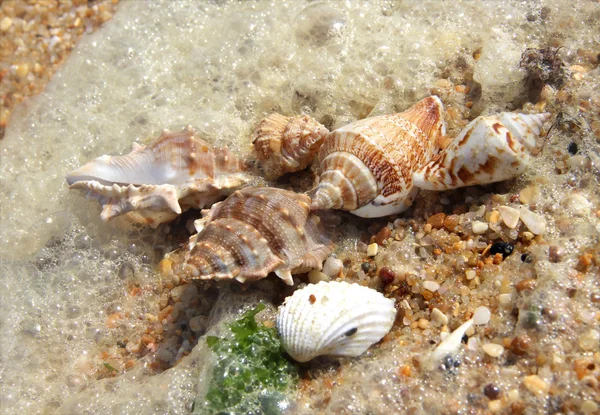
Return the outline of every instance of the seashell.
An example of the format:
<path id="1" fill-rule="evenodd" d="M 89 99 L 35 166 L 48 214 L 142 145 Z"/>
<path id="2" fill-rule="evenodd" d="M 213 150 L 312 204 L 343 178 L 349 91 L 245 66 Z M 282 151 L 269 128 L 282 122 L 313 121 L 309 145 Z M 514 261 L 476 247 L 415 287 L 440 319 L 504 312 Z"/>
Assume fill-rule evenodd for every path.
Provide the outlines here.
<path id="1" fill-rule="evenodd" d="M 280 189 L 248 187 L 234 193 L 224 201 L 213 206 L 200 221 L 194 223 L 200 232 L 190 238 L 189 252 L 185 256 L 184 261 L 177 273 L 186 278 L 209 280 L 235 279 L 241 282 L 255 281 L 265 277 L 271 272 L 275 272 L 287 285 L 293 285 L 292 274 L 306 272 L 312 269 L 321 269 L 322 263 L 331 251 L 330 242 L 322 233 L 319 224 L 320 218 L 310 211 L 310 200 L 308 196 Z"/>
<path id="2" fill-rule="evenodd" d="M 401 212 L 410 206 L 416 195 L 412 182 L 412 173 L 430 160 L 437 148 L 438 140 L 445 135 L 445 124 L 443 120 L 443 104 L 437 96 L 431 96 L 420 101 L 412 107 L 401 113 L 374 117 L 361 120 L 332 131 L 325 139 L 319 153 L 320 173 L 320 183 L 310 193 L 313 197 L 312 209 L 344 209 L 362 217 L 379 217 Z"/>
<path id="3" fill-rule="evenodd" d="M 309 116 L 295 117 L 288 117 L 278 114 L 271 114 L 259 124 L 254 133 L 252 142 L 254 151 L 267 179 L 276 179 L 284 174 L 303 170 L 310 164 L 318 151 L 324 138 L 329 132 L 325 127 Z"/>
<path id="4" fill-rule="evenodd" d="M 302 289 L 295 291 L 292 296 L 286 298 L 278 310 L 277 327 L 284 348 L 293 359 L 299 362 L 305 362 L 322 355 L 344 356 L 355 357 L 361 355 L 373 344 L 379 341 L 390 331 L 396 316 L 394 300 L 386 298 L 380 293 L 368 287 L 336 281 L 326 282 L 322 281 L 317 284 L 311 284 Z"/>
<path id="5" fill-rule="evenodd" d="M 71 189 L 87 190 L 89 196 L 96 198 L 103 207 L 101 217 L 103 221 L 108 221 L 117 216 L 127 214 L 129 220 L 155 227 L 159 224 L 173 219 L 185 209 L 205 207 L 221 199 L 247 182 L 250 178 L 242 170 L 242 166 L 238 158 L 226 148 L 213 148 L 195 135 L 190 126 L 180 132 L 174 133 L 166 131 L 150 146 L 134 145 L 131 153 L 121 156 L 101 156 L 68 174 L 66 179 Z"/>
<path id="6" fill-rule="evenodd" d="M 536 114 L 522 114 L 505 112 L 497 115 L 478 117 L 465 127 L 457 137 L 450 143 L 448 147 L 435 156 L 431 161 L 413 174 L 413 184 L 418 187 L 430 190 L 444 190 L 473 185 L 485 184 L 505 180 L 516 177 L 526 169 L 530 161 L 530 153 L 536 146 L 536 139 L 540 134 L 543 123 L 550 117 L 550 113 Z"/>

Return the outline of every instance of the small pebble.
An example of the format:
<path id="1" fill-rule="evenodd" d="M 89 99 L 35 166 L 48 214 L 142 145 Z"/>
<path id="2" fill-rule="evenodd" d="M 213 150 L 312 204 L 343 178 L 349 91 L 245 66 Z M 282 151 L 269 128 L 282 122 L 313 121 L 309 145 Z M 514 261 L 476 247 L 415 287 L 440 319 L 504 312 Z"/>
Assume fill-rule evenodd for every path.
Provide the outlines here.
<path id="1" fill-rule="evenodd" d="M 558 263 L 562 261 L 563 253 L 562 249 L 555 245 L 553 245 L 549 247 L 549 261 L 553 263 Z"/>
<path id="2" fill-rule="evenodd" d="M 316 284 L 321 281 L 330 281 L 330 279 L 328 275 L 318 270 L 312 269 L 308 274 L 308 279 L 311 284 Z"/>
<path id="3" fill-rule="evenodd" d="M 531 255 L 526 253 L 521 255 L 521 261 L 525 263 L 531 263 L 533 259 Z"/>
<path id="4" fill-rule="evenodd" d="M 535 235 L 539 235 L 544 233 L 546 229 L 546 220 L 542 216 L 532 212 L 524 207 L 520 206 L 520 217 L 523 222 L 528 229 Z"/>
<path id="5" fill-rule="evenodd" d="M 508 306 L 508 305 L 512 304 L 512 295 L 508 293 L 504 293 L 506 294 L 500 294 L 498 298 L 499 303 L 504 306 Z"/>
<path id="6" fill-rule="evenodd" d="M 384 244 L 391 235 L 391 230 L 386 226 L 384 226 L 377 234 L 375 237 L 375 242 L 380 245 L 383 246 Z"/>
<path id="7" fill-rule="evenodd" d="M 465 271 L 465 273 L 467 280 L 473 280 L 476 276 L 476 271 L 471 269 Z"/>
<path id="8" fill-rule="evenodd" d="M 588 159 L 586 156 L 580 155 L 576 155 L 569 157 L 567 160 L 567 166 L 568 166 L 570 170 L 584 170 L 588 165 Z"/>
<path id="9" fill-rule="evenodd" d="M 580 194 L 575 193 L 567 196 L 561 200 L 561 206 L 569 213 L 575 216 L 579 216 L 580 217 L 584 216 L 590 212 L 593 206 L 593 205 L 587 198 Z"/>
<path id="10" fill-rule="evenodd" d="M 523 381 L 523 385 L 532 393 L 539 396 L 547 394 L 551 386 L 537 375 L 531 375 L 525 377 Z"/>
<path id="11" fill-rule="evenodd" d="M 590 400 L 585 400 L 582 404 L 580 408 L 582 413 L 587 414 L 592 414 L 597 412 L 598 410 L 598 406 L 594 401 Z"/>
<path id="12" fill-rule="evenodd" d="M 431 312 L 431 321 L 441 326 L 447 325 L 449 321 L 448 317 L 441 311 L 437 308 L 434 308 Z"/>
<path id="13" fill-rule="evenodd" d="M 519 356 L 525 355 L 531 343 L 531 341 L 529 337 L 525 335 L 521 335 L 514 337 L 510 344 L 510 350 L 515 354 Z"/>
<path id="14" fill-rule="evenodd" d="M 579 344 L 581 348 L 585 351 L 593 351 L 597 350 L 600 344 L 600 334 L 597 330 L 591 329 L 582 334 L 579 338 Z"/>
<path id="15" fill-rule="evenodd" d="M 429 217 L 426 222 L 431 225 L 433 228 L 438 229 L 442 228 L 444 223 L 444 218 L 445 220 L 446 216 L 444 213 L 439 213 Z"/>
<path id="16" fill-rule="evenodd" d="M 491 400 L 495 400 L 499 398 L 500 392 L 499 388 L 495 385 L 493 384 L 489 384 L 484 387 L 484 393 L 487 398 Z"/>
<path id="17" fill-rule="evenodd" d="M 395 274 L 394 271 L 387 267 L 382 267 L 379 272 L 379 277 L 381 281 L 385 284 L 389 284 L 393 282 L 395 278 Z"/>
<path id="18" fill-rule="evenodd" d="M 323 266 L 322 272 L 331 278 L 336 278 L 341 272 L 343 268 L 343 262 L 339 259 L 335 257 L 328 257 Z"/>
<path id="19" fill-rule="evenodd" d="M 430 324 L 429 321 L 423 318 L 422 318 L 418 320 L 418 327 L 424 330 L 428 328 Z"/>
<path id="20" fill-rule="evenodd" d="M 496 242 L 491 246 L 490 251 L 489 251 L 491 256 L 492 255 L 501 254 L 503 258 L 505 258 L 511 254 L 512 254 L 514 247 L 515 246 L 507 242 Z"/>
<path id="21" fill-rule="evenodd" d="M 488 224 L 480 221 L 474 221 L 472 224 L 472 229 L 474 234 L 481 234 L 487 231 L 489 227 Z"/>
<path id="22" fill-rule="evenodd" d="M 520 216 L 519 210 L 513 208 L 508 206 L 500 206 L 498 209 L 501 218 L 507 227 L 513 230 L 517 226 Z"/>
<path id="23" fill-rule="evenodd" d="M 488 308 L 484 306 L 480 306 L 475 309 L 473 316 L 473 324 L 476 325 L 482 325 L 487 324 L 490 320 L 491 316 L 491 312 Z"/>
<path id="24" fill-rule="evenodd" d="M 482 344 L 482 348 L 485 353 L 490 356 L 495 358 L 500 356 L 502 355 L 504 351 L 504 347 L 502 345 L 493 343 L 487 343 L 483 345 Z"/>
<path id="25" fill-rule="evenodd" d="M 189 320 L 189 326 L 191 330 L 195 333 L 201 333 L 205 332 L 208 324 L 208 317 L 200 315 L 194 317 Z"/>
<path id="26" fill-rule="evenodd" d="M 9 17 L 5 17 L 1 20 L 0 21 L 0 31 L 8 31 L 8 30 L 12 25 L 12 19 Z"/>
<path id="27" fill-rule="evenodd" d="M 535 185 L 526 187 L 519 192 L 519 198 L 520 202 L 524 204 L 528 204 L 537 201 L 537 200 L 541 194 L 541 190 L 539 186 Z"/>
<path id="28" fill-rule="evenodd" d="M 378 252 L 378 245 L 377 243 L 373 243 L 367 246 L 367 256 L 372 257 L 376 256 Z"/>
<path id="29" fill-rule="evenodd" d="M 440 287 L 440 284 L 434 281 L 425 281 L 422 283 L 422 287 L 427 290 L 433 292 L 437 291 Z"/>
<path id="30" fill-rule="evenodd" d="M 577 154 L 578 150 L 578 146 L 577 143 L 573 142 L 571 142 L 567 147 L 567 151 L 572 155 L 573 155 Z"/>

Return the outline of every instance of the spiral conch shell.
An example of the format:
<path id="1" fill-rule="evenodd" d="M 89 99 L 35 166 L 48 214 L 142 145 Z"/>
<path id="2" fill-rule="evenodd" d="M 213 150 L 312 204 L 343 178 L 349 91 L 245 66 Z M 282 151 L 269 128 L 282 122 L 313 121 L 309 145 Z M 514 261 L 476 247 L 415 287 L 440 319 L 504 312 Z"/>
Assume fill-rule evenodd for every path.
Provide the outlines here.
<path id="1" fill-rule="evenodd" d="M 253 136 L 253 147 L 257 158 L 263 169 L 265 176 L 269 179 L 276 179 L 284 174 L 303 170 L 310 164 L 317 153 L 325 137 L 329 132 L 325 127 L 309 116 L 295 117 L 288 117 L 278 114 L 271 114 L 258 125 Z"/>
<path id="2" fill-rule="evenodd" d="M 320 169 L 320 181 L 313 193 L 312 209 L 344 209 L 362 217 L 379 217 L 401 212 L 411 205 L 416 194 L 412 184 L 412 174 L 420 167 L 430 160 L 437 149 L 438 140 L 445 135 L 445 124 L 443 118 L 443 104 L 437 96 L 429 96 L 402 113 L 367 118 L 350 124 L 331 132 L 325 139 L 319 153 Z"/>
<path id="3" fill-rule="evenodd" d="M 484 184 L 505 180 L 515 177 L 523 172 L 530 163 L 530 153 L 536 146 L 536 138 L 540 135 L 543 123 L 550 117 L 550 113 L 534 114 L 524 114 L 504 112 L 496 115 L 478 117 L 465 127 L 457 137 L 443 151 L 438 154 L 428 163 L 413 174 L 413 184 L 421 188 L 432 190 L 447 190 L 469 185 Z"/>
<path id="4" fill-rule="evenodd" d="M 394 300 L 386 298 L 380 293 L 368 287 L 336 281 L 326 282 L 322 281 L 317 284 L 311 284 L 302 289 L 295 291 L 293 295 L 285 299 L 284 303 L 279 307 L 276 324 L 284 348 L 293 359 L 299 362 L 305 362 L 322 355 L 357 357 L 362 354 L 373 344 L 379 341 L 390 331 L 396 316 Z"/>
<path id="5" fill-rule="evenodd" d="M 87 190 L 89 196 L 96 198 L 102 206 L 101 219 L 107 221 L 125 213 L 130 221 L 154 226 L 173 219 L 187 209 L 206 207 L 223 198 L 247 182 L 250 178 L 244 171 L 240 160 L 226 148 L 213 148 L 207 143 L 195 135 L 190 126 L 176 133 L 166 131 L 152 144 L 148 146 L 134 145 L 131 153 L 121 156 L 101 156 L 68 174 L 66 179 L 71 189 Z"/>
<path id="6" fill-rule="evenodd" d="M 213 206 L 203 218 L 195 223 L 199 233 L 190 238 L 190 247 L 183 263 L 175 273 L 185 278 L 208 280 L 213 279 L 218 280 L 235 279 L 242 283 L 261 279 L 273 272 L 289 285 L 293 285 L 292 274 L 305 272 L 314 269 L 321 269 L 323 261 L 331 251 L 330 243 L 320 229 L 318 216 L 310 212 L 310 200 L 308 196 L 276 188 L 263 188 L 249 187 L 235 192 L 224 201 Z"/>

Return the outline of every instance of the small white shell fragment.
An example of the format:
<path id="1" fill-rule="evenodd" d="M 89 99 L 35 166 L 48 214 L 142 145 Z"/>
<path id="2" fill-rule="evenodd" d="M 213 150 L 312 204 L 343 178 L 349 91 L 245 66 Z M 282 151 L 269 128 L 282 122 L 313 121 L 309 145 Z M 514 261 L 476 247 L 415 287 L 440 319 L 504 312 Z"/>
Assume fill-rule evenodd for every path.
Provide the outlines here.
<path id="1" fill-rule="evenodd" d="M 377 243 L 373 243 L 367 246 L 367 256 L 372 257 L 376 256 L 378 252 L 378 245 Z"/>
<path id="2" fill-rule="evenodd" d="M 488 224 L 480 221 L 474 221 L 472 224 L 472 229 L 474 234 L 481 234 L 487 231 L 489 227 Z"/>
<path id="3" fill-rule="evenodd" d="M 512 229 L 516 228 L 520 217 L 520 213 L 517 209 L 507 206 L 499 206 L 498 209 L 501 218 L 508 228 Z"/>
<path id="4" fill-rule="evenodd" d="M 437 291 L 440 287 L 440 284 L 434 281 L 425 281 L 422 283 L 422 287 L 427 290 L 433 292 Z"/>
<path id="5" fill-rule="evenodd" d="M 455 353 L 461 345 L 462 339 L 465 334 L 469 328 L 473 325 L 473 320 L 471 319 L 464 323 L 455 330 L 444 339 L 429 356 L 429 362 L 434 364 L 441 360 L 444 357 L 449 354 Z"/>
<path id="6" fill-rule="evenodd" d="M 328 275 L 318 270 L 312 269 L 308 274 L 308 279 L 311 284 L 316 284 L 321 281 L 329 281 L 330 279 Z"/>
<path id="7" fill-rule="evenodd" d="M 326 274 L 329 278 L 336 278 L 341 272 L 343 268 L 343 262 L 339 259 L 335 257 L 331 256 L 325 262 L 323 266 L 322 272 Z"/>
<path id="8" fill-rule="evenodd" d="M 502 345 L 493 343 L 487 343 L 481 346 L 484 352 L 488 355 L 492 357 L 498 357 L 502 355 L 504 351 L 504 347 Z"/>
<path id="9" fill-rule="evenodd" d="M 476 325 L 483 325 L 487 324 L 490 320 L 491 316 L 491 312 L 488 308 L 484 306 L 480 306 L 475 309 L 473 316 L 473 324 Z"/>
<path id="10" fill-rule="evenodd" d="M 293 295 L 287 298 L 278 310 L 277 327 L 284 348 L 293 359 L 299 362 L 306 362 L 318 356 L 325 355 L 357 357 L 389 332 L 396 317 L 396 310 L 394 306 L 394 300 L 386 298 L 375 290 L 356 284 L 349 284 L 345 282 L 332 281 L 311 284 L 302 289 L 295 291 Z"/>
<path id="11" fill-rule="evenodd" d="M 546 220 L 540 215 L 532 212 L 523 206 L 519 206 L 520 213 L 520 217 L 523 222 L 527 227 L 533 234 L 538 235 L 543 234 L 546 230 Z"/>
<path id="12" fill-rule="evenodd" d="M 441 326 L 443 325 L 447 325 L 449 320 L 447 316 L 441 311 L 437 308 L 434 308 L 431 312 L 431 321 Z"/>

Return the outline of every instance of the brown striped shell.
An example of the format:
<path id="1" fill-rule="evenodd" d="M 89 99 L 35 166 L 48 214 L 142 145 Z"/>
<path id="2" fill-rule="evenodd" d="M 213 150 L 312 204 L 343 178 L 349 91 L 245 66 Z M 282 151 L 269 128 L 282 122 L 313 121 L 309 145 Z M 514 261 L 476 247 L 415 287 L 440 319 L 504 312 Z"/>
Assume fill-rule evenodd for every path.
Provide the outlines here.
<path id="1" fill-rule="evenodd" d="M 159 224 L 171 220 L 188 208 L 202 208 L 222 199 L 233 191 L 246 183 L 250 178 L 243 170 L 243 166 L 239 159 L 227 148 L 214 148 L 195 135 L 190 126 L 179 132 L 164 131 L 156 141 L 148 146 L 134 144 L 132 152 L 121 156 L 101 156 L 68 174 L 66 179 L 71 189 L 87 190 L 89 196 L 96 198 L 102 206 L 101 217 L 105 222 L 124 214 L 131 221 L 155 227 Z"/>
<path id="2" fill-rule="evenodd" d="M 320 181 L 317 188 L 310 192 L 313 197 L 312 209 L 344 209 L 363 217 L 379 217 L 401 212 L 411 205 L 416 193 L 412 183 L 412 173 L 430 160 L 436 151 L 438 141 L 445 133 L 445 124 L 443 120 L 443 105 L 438 97 L 432 96 L 422 100 L 407 110 L 401 113 L 368 118 L 350 124 L 331 132 L 325 139 L 319 153 L 320 173 Z"/>
<path id="3" fill-rule="evenodd" d="M 465 186 L 485 184 L 510 179 L 520 174 L 528 167 L 530 160 L 530 152 L 536 147 L 536 140 L 542 130 L 543 123 L 550 117 L 550 113 L 534 114 L 525 114 L 504 112 L 493 116 L 480 116 L 467 125 L 449 145 L 424 166 L 414 173 L 413 178 L 414 185 L 428 190 L 447 190 Z"/>
<path id="4" fill-rule="evenodd" d="M 278 114 L 271 114 L 258 125 L 253 136 L 253 148 L 257 158 L 263 169 L 265 176 L 269 179 L 276 179 L 284 174 L 303 170 L 310 164 L 317 153 L 324 138 L 329 132 L 325 127 L 309 116 L 295 117 L 288 117 Z"/>
<path id="5" fill-rule="evenodd" d="M 237 191 L 224 201 L 215 205 L 196 225 L 200 232 L 190 238 L 190 248 L 177 272 L 181 277 L 206 280 L 213 279 L 218 280 L 235 279 L 241 282 L 255 281 L 265 277 L 271 272 L 275 272 L 287 285 L 293 285 L 291 274 L 305 272 L 311 269 L 321 269 L 322 262 L 331 251 L 328 240 L 321 231 L 319 224 L 319 217 L 309 211 L 311 201 L 308 196 L 276 188 L 265 188 L 249 187 Z"/>

